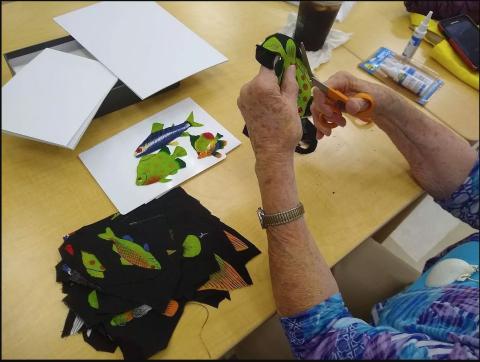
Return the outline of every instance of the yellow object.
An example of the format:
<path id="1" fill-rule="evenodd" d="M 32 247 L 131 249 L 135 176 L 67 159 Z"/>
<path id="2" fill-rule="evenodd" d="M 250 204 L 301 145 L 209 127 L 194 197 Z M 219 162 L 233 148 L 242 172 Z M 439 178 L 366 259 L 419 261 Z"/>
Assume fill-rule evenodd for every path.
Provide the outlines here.
<path id="1" fill-rule="evenodd" d="M 479 73 L 472 70 L 465 65 L 463 61 L 455 52 L 446 39 L 444 39 L 435 44 L 430 41 L 433 46 L 432 57 L 444 67 L 452 73 L 458 78 L 470 86 L 478 90 L 479 88 Z M 411 25 L 415 27 L 419 25 L 425 17 L 424 15 L 416 13 L 410 13 L 410 19 Z M 430 20 L 428 27 L 428 31 L 440 36 L 443 38 L 442 34 L 438 27 L 438 22 L 434 20 Z M 427 40 L 428 36 L 424 38 Z"/>
<path id="2" fill-rule="evenodd" d="M 479 72 L 469 69 L 464 63 L 462 59 L 458 56 L 450 45 L 447 40 L 440 41 L 440 43 L 433 47 L 432 53 L 432 57 L 452 73 L 458 78 L 475 89 L 479 90 Z"/>

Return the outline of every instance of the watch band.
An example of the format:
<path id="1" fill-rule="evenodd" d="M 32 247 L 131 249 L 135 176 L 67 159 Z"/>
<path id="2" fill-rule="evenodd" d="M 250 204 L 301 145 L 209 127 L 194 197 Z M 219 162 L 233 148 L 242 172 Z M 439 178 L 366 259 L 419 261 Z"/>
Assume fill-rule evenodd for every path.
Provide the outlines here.
<path id="1" fill-rule="evenodd" d="M 261 208 L 258 209 L 257 212 L 262 228 L 264 229 L 270 226 L 276 226 L 288 223 L 298 219 L 305 213 L 303 204 L 300 202 L 297 206 L 289 210 L 272 214 L 265 214 L 264 210 Z"/>

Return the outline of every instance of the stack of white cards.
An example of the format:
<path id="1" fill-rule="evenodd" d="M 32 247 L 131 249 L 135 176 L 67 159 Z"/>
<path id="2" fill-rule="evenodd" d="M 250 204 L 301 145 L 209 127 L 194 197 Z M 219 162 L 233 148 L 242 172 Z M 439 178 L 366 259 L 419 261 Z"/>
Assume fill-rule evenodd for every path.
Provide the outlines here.
<path id="1" fill-rule="evenodd" d="M 101 104 L 118 79 L 107 68 L 97 61 L 46 48 L 29 63 L 2 88 L 2 128 L 4 132 L 72 149 L 75 148 Z"/>
<path id="2" fill-rule="evenodd" d="M 151 2 L 101 2 L 66 14 L 53 19 L 76 39 L 96 60 L 88 59 L 50 49 L 44 50 L 14 76 L 2 89 L 2 128 L 4 132 L 64 147 L 74 149 L 102 103 L 118 79 L 142 99 L 146 98 L 167 87 L 191 75 L 227 60 L 228 59 L 156 3 Z"/>

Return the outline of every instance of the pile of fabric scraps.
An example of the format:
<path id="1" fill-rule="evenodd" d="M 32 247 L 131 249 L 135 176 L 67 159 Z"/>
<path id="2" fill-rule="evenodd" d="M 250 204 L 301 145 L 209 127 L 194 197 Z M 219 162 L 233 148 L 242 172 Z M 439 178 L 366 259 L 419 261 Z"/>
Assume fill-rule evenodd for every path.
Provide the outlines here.
<path id="1" fill-rule="evenodd" d="M 99 351 L 114 352 L 119 346 L 125 359 L 146 359 L 166 347 L 187 302 L 195 301 L 218 307 L 220 302 L 226 298 L 230 299 L 229 291 L 250 285 L 252 281 L 246 268 L 246 263 L 260 253 L 256 247 L 237 232 L 223 223 L 181 188 L 177 188 L 123 216 L 118 213 L 68 234 L 59 249 L 61 260 L 56 267 L 57 281 L 62 283 L 66 296 L 63 301 L 69 309 L 62 336 L 66 337 L 81 332 L 85 341 Z"/>

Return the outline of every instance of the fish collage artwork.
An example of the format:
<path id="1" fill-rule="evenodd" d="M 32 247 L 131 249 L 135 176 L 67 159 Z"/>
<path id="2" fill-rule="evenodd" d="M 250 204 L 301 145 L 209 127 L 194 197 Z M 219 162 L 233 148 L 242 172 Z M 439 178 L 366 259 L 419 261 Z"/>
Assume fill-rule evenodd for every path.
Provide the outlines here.
<path id="1" fill-rule="evenodd" d="M 165 128 L 164 124 L 156 122 L 152 124 L 151 133 L 134 151 L 134 157 L 140 158 L 137 168 L 137 177 L 135 182 L 137 186 L 144 186 L 153 184 L 157 182 L 166 183 L 173 180 L 169 177 L 176 174 L 182 169 L 187 168 L 187 162 L 181 158 L 188 157 L 188 152 L 184 147 L 180 146 L 176 140 L 180 137 L 189 137 L 191 146 L 196 155 L 198 160 L 211 156 L 221 158 L 222 154 L 219 151 L 227 145 L 227 140 L 222 140 L 223 136 L 217 132 L 215 136 L 210 132 L 206 132 L 196 135 L 186 132 L 191 128 L 197 128 L 205 126 L 195 121 L 193 111 L 188 116 L 185 122 Z M 172 153 L 169 146 L 176 146 Z"/>

